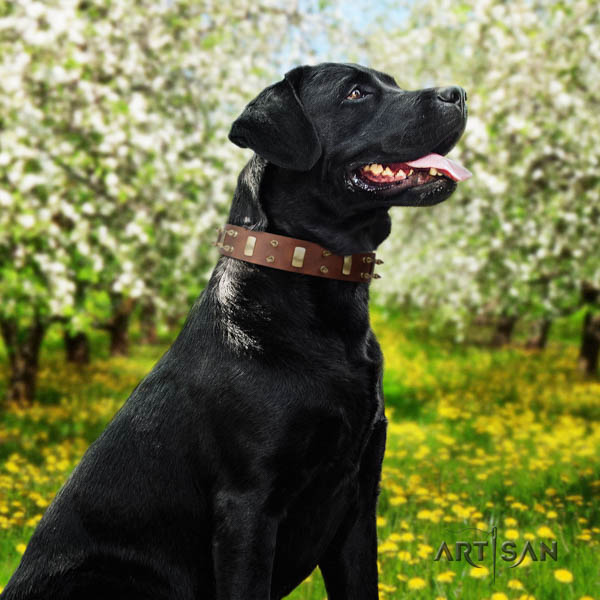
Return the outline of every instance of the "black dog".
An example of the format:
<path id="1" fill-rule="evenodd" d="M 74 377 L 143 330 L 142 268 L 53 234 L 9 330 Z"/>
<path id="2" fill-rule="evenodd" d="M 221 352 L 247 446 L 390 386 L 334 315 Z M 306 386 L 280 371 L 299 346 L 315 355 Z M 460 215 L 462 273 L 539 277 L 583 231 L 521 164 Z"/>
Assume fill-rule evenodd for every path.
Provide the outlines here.
<path id="1" fill-rule="evenodd" d="M 164 599 L 273 600 L 283 598 L 319 565 L 331 600 L 368 600 L 378 598 L 376 506 L 386 432 L 382 388 L 382 354 L 368 322 L 368 282 L 341 281 L 254 265 L 231 257 L 222 257 L 178 338 L 88 451 L 43 516 L 13 577 L 2 595 L 2 600 L 47 599 Z M 360 66 L 330 63 L 295 69 L 260 94 L 233 124 L 229 139 L 256 152 L 240 175 L 229 218 L 231 224 L 314 242 L 340 255 L 372 251 L 390 234 L 389 207 L 399 205 L 431 205 L 448 198 L 467 171 L 443 157 L 460 138 L 466 123 L 465 92 L 457 87 L 402 91 L 390 76 Z"/>

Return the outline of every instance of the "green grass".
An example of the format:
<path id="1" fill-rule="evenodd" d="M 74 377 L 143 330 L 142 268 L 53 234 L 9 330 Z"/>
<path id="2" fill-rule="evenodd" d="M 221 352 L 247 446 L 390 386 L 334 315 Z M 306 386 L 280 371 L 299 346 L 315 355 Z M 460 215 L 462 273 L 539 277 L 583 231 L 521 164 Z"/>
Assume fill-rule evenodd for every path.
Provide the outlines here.
<path id="1" fill-rule="evenodd" d="M 404 325 L 399 317 L 385 319 L 375 314 L 374 323 L 386 356 L 385 393 L 390 424 L 378 516 L 381 598 L 474 599 L 535 598 L 539 600 L 600 598 L 600 501 L 600 382 L 584 380 L 576 370 L 575 323 L 563 326 L 547 350 L 538 354 L 516 348 L 497 351 L 453 344 L 449 339 L 422 334 L 413 319 Z M 166 347 L 133 346 L 130 359 L 108 359 L 103 338 L 94 338 L 96 361 L 81 372 L 63 365 L 61 343 L 54 334 L 44 348 L 37 403 L 28 410 L 9 409 L 0 416 L 0 587 L 7 582 L 40 515 L 88 446 Z M 558 561 L 534 562 L 511 570 L 499 558 L 495 585 L 484 569 L 473 569 L 464 561 L 433 561 L 433 556 L 444 539 L 455 555 L 454 542 L 487 539 L 480 533 L 463 530 L 469 526 L 489 530 L 496 525 L 499 543 L 514 538 L 519 552 L 528 538 L 538 553 L 540 541 L 558 540 Z M 326 595 L 318 570 L 289 597 L 295 600 L 323 600 Z M 491 570 L 491 558 L 479 564 Z"/>

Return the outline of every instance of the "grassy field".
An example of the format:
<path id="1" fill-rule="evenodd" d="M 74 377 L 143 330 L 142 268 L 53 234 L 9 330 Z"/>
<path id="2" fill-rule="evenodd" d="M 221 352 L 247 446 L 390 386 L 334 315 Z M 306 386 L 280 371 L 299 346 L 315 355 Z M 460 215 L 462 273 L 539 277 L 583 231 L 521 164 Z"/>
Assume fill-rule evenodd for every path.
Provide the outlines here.
<path id="1" fill-rule="evenodd" d="M 600 598 L 600 382 L 585 381 L 575 370 L 576 346 L 556 340 L 542 355 L 518 349 L 493 351 L 418 338 L 397 320 L 373 319 L 386 357 L 385 393 L 390 423 L 378 518 L 381 598 L 532 600 Z M 99 359 L 80 373 L 64 366 L 59 346 L 49 344 L 43 358 L 38 402 L 26 411 L 11 408 L 0 417 L 0 590 L 15 568 L 38 519 L 79 458 L 165 347 L 135 347 L 131 359 Z M 432 560 L 442 541 L 446 541 L 455 559 L 455 541 L 489 540 L 485 533 L 466 529 L 474 527 L 486 532 L 497 526 L 498 560 L 494 584 L 489 546 L 477 569 L 463 561 Z M 538 560 L 541 541 L 551 547 L 552 539 L 557 541 L 558 560 L 534 561 L 530 554 L 516 569 L 500 559 L 500 544 L 513 540 L 519 555 L 528 540 Z M 317 571 L 289 597 L 295 600 L 324 600 L 325 591 Z"/>

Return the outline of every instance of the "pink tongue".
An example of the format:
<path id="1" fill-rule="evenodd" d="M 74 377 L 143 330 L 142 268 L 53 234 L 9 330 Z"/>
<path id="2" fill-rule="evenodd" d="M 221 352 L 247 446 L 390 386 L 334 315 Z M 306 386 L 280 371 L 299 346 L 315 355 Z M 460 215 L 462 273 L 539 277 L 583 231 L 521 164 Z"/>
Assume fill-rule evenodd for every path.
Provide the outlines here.
<path id="1" fill-rule="evenodd" d="M 442 171 L 456 181 L 463 181 L 471 177 L 472 173 L 460 164 L 438 154 L 432 153 L 415 160 L 405 163 L 410 166 L 417 168 L 434 168 Z"/>

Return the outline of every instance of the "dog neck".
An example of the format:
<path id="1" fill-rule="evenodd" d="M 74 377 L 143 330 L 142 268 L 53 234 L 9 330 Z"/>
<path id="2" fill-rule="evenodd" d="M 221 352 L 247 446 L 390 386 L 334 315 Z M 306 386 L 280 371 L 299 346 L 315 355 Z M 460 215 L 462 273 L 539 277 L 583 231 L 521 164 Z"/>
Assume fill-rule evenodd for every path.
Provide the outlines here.
<path id="1" fill-rule="evenodd" d="M 327 180 L 325 172 L 309 176 L 305 173 L 278 168 L 255 154 L 241 172 L 235 192 L 228 222 L 232 224 L 316 243 L 339 255 L 346 255 L 376 251 L 377 247 L 388 237 L 391 227 L 388 207 L 375 207 L 368 209 L 354 210 L 349 192 L 341 191 Z"/>
<path id="2" fill-rule="evenodd" d="M 314 277 L 253 264 L 223 255 L 217 263 L 201 302 L 206 304 L 213 316 L 211 320 L 222 328 L 223 339 L 235 353 L 255 351 L 281 353 L 284 346 L 292 353 L 299 350 L 294 347 L 305 339 L 308 331 L 315 331 L 338 344 L 342 339 L 344 351 L 350 355 L 360 346 L 356 339 L 368 336 L 370 331 L 368 314 L 369 284 Z M 265 163 L 256 156 L 240 175 L 228 222 L 260 231 L 282 230 L 281 224 L 272 221 L 263 204 Z"/>

